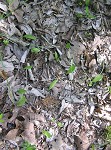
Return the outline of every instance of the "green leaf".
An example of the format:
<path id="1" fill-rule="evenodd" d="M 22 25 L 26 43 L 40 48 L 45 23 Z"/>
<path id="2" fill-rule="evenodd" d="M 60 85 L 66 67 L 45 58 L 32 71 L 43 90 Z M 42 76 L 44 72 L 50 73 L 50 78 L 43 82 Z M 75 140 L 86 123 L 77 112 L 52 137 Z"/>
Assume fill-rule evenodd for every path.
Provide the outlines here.
<path id="1" fill-rule="evenodd" d="M 92 82 L 95 83 L 102 80 L 103 79 L 103 75 L 99 74 L 97 75 L 93 78 Z"/>
<path id="2" fill-rule="evenodd" d="M 53 136 L 48 132 L 50 131 L 44 130 L 42 131 L 43 135 L 44 135 L 48 138 L 51 138 Z"/>
<path id="3" fill-rule="evenodd" d="M 54 118 L 52 118 L 51 121 L 54 122 L 57 120 Z"/>
<path id="4" fill-rule="evenodd" d="M 7 45 L 9 44 L 9 40 L 3 40 L 3 42 L 6 46 Z"/>
<path id="5" fill-rule="evenodd" d="M 85 5 L 88 6 L 89 6 L 90 2 L 90 0 L 85 0 Z"/>
<path id="6" fill-rule="evenodd" d="M 3 114 L 1 112 L 0 117 L 0 123 L 3 123 L 4 122 L 3 118 Z"/>
<path id="7" fill-rule="evenodd" d="M 40 48 L 32 48 L 31 51 L 32 53 L 36 53 L 40 52 Z"/>
<path id="8" fill-rule="evenodd" d="M 21 150 L 36 150 L 36 146 L 34 145 L 32 145 L 28 142 L 26 141 L 21 145 L 23 149 Z"/>
<path id="9" fill-rule="evenodd" d="M 91 144 L 91 150 L 96 150 L 95 145 L 93 144 Z"/>
<path id="10" fill-rule="evenodd" d="M 90 88 L 93 84 L 93 82 L 91 80 L 89 83 Z"/>
<path id="11" fill-rule="evenodd" d="M 109 85 L 108 90 L 111 95 L 111 86 L 110 87 Z"/>
<path id="12" fill-rule="evenodd" d="M 25 94 L 26 92 L 26 90 L 25 90 L 21 88 L 21 90 L 20 88 L 17 92 L 20 94 Z"/>
<path id="13" fill-rule="evenodd" d="M 71 46 L 70 43 L 67 43 L 66 46 L 67 49 L 70 49 Z"/>
<path id="14" fill-rule="evenodd" d="M 22 36 L 27 39 L 36 40 L 36 37 L 30 34 L 25 34 L 27 35 Z"/>
<path id="15" fill-rule="evenodd" d="M 59 61 L 59 56 L 57 52 L 55 50 L 54 57 L 57 62 Z"/>
<path id="16" fill-rule="evenodd" d="M 57 122 L 58 127 L 61 127 L 59 128 L 63 127 L 63 124 L 61 122 Z"/>
<path id="17" fill-rule="evenodd" d="M 3 114 L 1 112 L 0 117 L 1 120 L 3 118 Z"/>
<path id="18" fill-rule="evenodd" d="M 32 66 L 27 66 L 23 68 L 27 70 L 32 68 Z"/>
<path id="19" fill-rule="evenodd" d="M 4 120 L 2 119 L 0 119 L 0 123 L 4 123 Z"/>
<path id="20" fill-rule="evenodd" d="M 67 71 L 67 74 L 72 73 L 75 71 L 76 67 L 74 64 L 72 64 Z"/>
<path id="21" fill-rule="evenodd" d="M 25 97 L 26 96 L 21 96 L 19 100 L 17 102 L 17 106 L 23 106 L 27 100 Z"/>
<path id="22" fill-rule="evenodd" d="M 50 90 L 55 86 L 58 81 L 58 79 L 56 79 L 52 81 L 49 86 L 49 90 Z"/>

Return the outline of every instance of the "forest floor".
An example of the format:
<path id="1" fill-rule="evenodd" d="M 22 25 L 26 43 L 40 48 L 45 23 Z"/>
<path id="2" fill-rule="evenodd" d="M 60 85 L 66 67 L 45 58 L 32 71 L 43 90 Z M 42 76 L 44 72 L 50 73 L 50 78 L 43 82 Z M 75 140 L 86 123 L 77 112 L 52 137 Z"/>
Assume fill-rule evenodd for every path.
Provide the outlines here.
<path id="1" fill-rule="evenodd" d="M 0 150 L 111 150 L 111 1 L 109 0 L 56 0 L 0 0 Z"/>

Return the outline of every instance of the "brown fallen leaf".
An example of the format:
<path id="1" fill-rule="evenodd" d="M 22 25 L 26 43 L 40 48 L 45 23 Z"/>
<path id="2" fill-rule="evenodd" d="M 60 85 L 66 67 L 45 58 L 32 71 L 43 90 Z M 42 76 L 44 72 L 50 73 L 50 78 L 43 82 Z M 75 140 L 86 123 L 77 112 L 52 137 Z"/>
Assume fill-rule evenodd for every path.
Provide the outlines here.
<path id="1" fill-rule="evenodd" d="M 5 81 L 7 78 L 7 74 L 4 70 L 0 70 L 0 75 Z"/>
<path id="2" fill-rule="evenodd" d="M 93 144 L 94 140 L 94 137 L 91 138 L 93 139 L 89 139 L 87 134 L 87 130 L 85 129 L 86 130 L 82 130 L 79 136 L 74 136 L 74 140 L 76 145 L 77 145 L 78 150 L 88 150 L 88 149 L 92 142 Z"/>
<path id="3" fill-rule="evenodd" d="M 16 137 L 18 132 L 18 129 L 12 129 L 14 130 L 10 130 L 7 134 L 5 138 L 8 140 L 15 140 Z"/>
<path id="4" fill-rule="evenodd" d="M 34 124 L 31 122 L 25 121 L 24 124 L 24 133 L 23 131 L 22 136 L 24 140 L 29 142 L 30 144 L 35 145 L 37 144 L 35 135 Z"/>

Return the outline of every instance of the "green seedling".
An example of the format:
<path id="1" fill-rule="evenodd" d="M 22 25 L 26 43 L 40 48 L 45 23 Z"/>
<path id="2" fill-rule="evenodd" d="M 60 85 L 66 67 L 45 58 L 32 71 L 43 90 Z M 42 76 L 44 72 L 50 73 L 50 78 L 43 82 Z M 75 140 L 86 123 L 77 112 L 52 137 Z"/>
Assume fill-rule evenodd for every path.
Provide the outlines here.
<path id="1" fill-rule="evenodd" d="M 70 49 L 71 45 L 70 43 L 67 43 L 66 46 L 67 49 Z"/>
<path id="2" fill-rule="evenodd" d="M 4 122 L 3 118 L 3 114 L 1 112 L 0 117 L 0 123 L 3 123 Z"/>
<path id="3" fill-rule="evenodd" d="M 111 144 L 111 125 L 107 127 L 105 133 L 105 139 L 108 144 Z"/>
<path id="4" fill-rule="evenodd" d="M 79 19 L 83 18 L 83 14 L 81 13 L 76 13 L 76 17 Z"/>
<path id="5" fill-rule="evenodd" d="M 20 96 L 20 98 L 17 102 L 17 106 L 19 107 L 23 106 L 26 102 L 27 100 L 24 95 L 26 92 L 27 91 L 23 89 L 19 89 L 17 92 Z"/>
<path id="6" fill-rule="evenodd" d="M 58 54 L 55 50 L 54 57 L 57 62 L 60 60 L 60 59 Z"/>
<path id="7" fill-rule="evenodd" d="M 36 40 L 36 37 L 30 34 L 27 34 L 23 36 L 25 39 L 34 40 Z"/>
<path id="8" fill-rule="evenodd" d="M 61 128 L 63 127 L 63 124 L 61 122 L 57 122 L 57 126 Z"/>
<path id="9" fill-rule="evenodd" d="M 67 71 L 67 74 L 72 73 L 76 70 L 76 66 L 73 64 L 72 64 Z"/>
<path id="10" fill-rule="evenodd" d="M 23 68 L 27 70 L 29 69 L 32 69 L 32 66 L 27 66 Z"/>
<path id="11" fill-rule="evenodd" d="M 85 5 L 88 6 L 89 6 L 90 2 L 90 0 L 85 0 Z"/>
<path id="12" fill-rule="evenodd" d="M 25 96 L 22 95 L 18 101 L 17 102 L 17 106 L 21 107 L 22 106 L 26 103 L 27 99 L 26 100 Z"/>
<path id="13" fill-rule="evenodd" d="M 4 45 L 8 45 L 9 44 L 9 40 L 3 40 Z"/>
<path id="14" fill-rule="evenodd" d="M 108 91 L 111 95 L 111 86 L 108 86 Z"/>
<path id="15" fill-rule="evenodd" d="M 40 52 L 40 48 L 32 48 L 31 51 L 32 53 L 36 53 Z"/>
<path id="16" fill-rule="evenodd" d="M 26 90 L 21 88 L 21 89 L 18 90 L 17 93 L 22 95 L 26 93 Z"/>
<path id="17" fill-rule="evenodd" d="M 89 86 L 91 86 L 95 83 L 98 83 L 96 82 L 102 81 L 103 77 L 103 75 L 102 74 L 98 74 L 90 81 Z"/>
<path id="18" fill-rule="evenodd" d="M 14 3 L 13 2 L 14 0 L 6 0 L 8 4 Z"/>
<path id="19" fill-rule="evenodd" d="M 58 81 L 58 79 L 56 79 L 52 81 L 49 86 L 49 90 L 50 90 L 55 86 Z"/>
<path id="20" fill-rule="evenodd" d="M 42 133 L 45 137 L 46 135 L 46 138 L 51 138 L 53 136 L 48 132 L 50 131 L 44 130 L 43 129 Z"/>
<path id="21" fill-rule="evenodd" d="M 86 17 L 90 19 L 94 19 L 95 17 L 91 14 L 88 6 L 86 6 L 85 9 Z"/>
<path id="22" fill-rule="evenodd" d="M 56 122 L 56 119 L 54 118 L 51 119 L 52 122 Z"/>
<path id="23" fill-rule="evenodd" d="M 95 18 L 91 13 L 89 9 L 90 1 L 91 0 L 85 0 L 85 9 L 86 17 L 90 19 L 94 19 Z"/>
<path id="24" fill-rule="evenodd" d="M 29 142 L 25 141 L 22 145 L 22 149 L 20 150 L 36 150 L 36 146 L 35 145 L 31 145 Z"/>
<path id="25" fill-rule="evenodd" d="M 91 146 L 91 150 L 96 150 L 95 145 L 93 143 Z"/>

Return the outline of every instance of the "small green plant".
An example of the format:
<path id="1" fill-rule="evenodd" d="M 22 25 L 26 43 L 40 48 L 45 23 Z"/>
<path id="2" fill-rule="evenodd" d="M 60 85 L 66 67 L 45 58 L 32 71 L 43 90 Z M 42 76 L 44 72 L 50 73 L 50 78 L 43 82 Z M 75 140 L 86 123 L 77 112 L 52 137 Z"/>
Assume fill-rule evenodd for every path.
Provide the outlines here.
<path id="1" fill-rule="evenodd" d="M 58 127 L 61 128 L 63 127 L 63 123 L 62 123 L 58 121 L 57 124 Z"/>
<path id="2" fill-rule="evenodd" d="M 50 90 L 55 86 L 58 81 L 58 79 L 56 79 L 52 81 L 49 86 L 49 90 Z"/>
<path id="3" fill-rule="evenodd" d="M 95 145 L 93 143 L 91 146 L 91 150 L 96 150 Z"/>
<path id="4" fill-rule="evenodd" d="M 46 135 L 46 138 L 51 138 L 53 136 L 48 132 L 50 131 L 44 130 L 43 129 L 42 133 L 45 137 Z"/>
<path id="5" fill-rule="evenodd" d="M 4 45 L 8 45 L 9 44 L 9 40 L 3 40 Z"/>
<path id="6" fill-rule="evenodd" d="M 23 68 L 26 70 L 31 69 L 32 69 L 32 66 L 27 66 Z"/>
<path id="7" fill-rule="evenodd" d="M 32 40 L 36 40 L 36 37 L 30 34 L 27 34 L 23 36 L 25 39 Z"/>
<path id="8" fill-rule="evenodd" d="M 90 1 L 91 0 L 85 0 L 85 9 L 86 17 L 92 19 L 96 18 L 91 14 L 91 13 L 89 9 Z"/>
<path id="9" fill-rule="evenodd" d="M 4 122 L 3 117 L 3 113 L 0 113 L 0 123 L 3 123 Z"/>
<path id="10" fill-rule="evenodd" d="M 54 56 L 54 58 L 58 63 L 60 59 L 59 57 L 59 54 L 55 51 Z"/>
<path id="11" fill-rule="evenodd" d="M 98 74 L 90 81 L 89 86 L 91 86 L 95 83 L 98 83 L 96 82 L 102 81 L 103 77 L 103 75 L 102 74 Z"/>
<path id="12" fill-rule="evenodd" d="M 111 146 L 111 125 L 107 127 L 106 128 L 104 134 L 105 144 L 104 145 L 110 144 Z"/>
<path id="13" fill-rule="evenodd" d="M 108 91 L 111 95 L 111 86 L 108 86 Z"/>
<path id="14" fill-rule="evenodd" d="M 31 49 L 32 54 L 33 53 L 37 53 L 40 52 L 40 48 L 38 46 L 37 48 L 35 47 Z"/>
<path id="15" fill-rule="evenodd" d="M 17 102 L 17 106 L 21 107 L 22 106 L 24 105 L 27 100 L 24 95 L 26 92 L 27 91 L 23 89 L 19 89 L 17 92 L 20 96 L 19 100 Z"/>
<path id="16" fill-rule="evenodd" d="M 69 49 L 70 49 L 71 45 L 69 42 L 66 44 L 66 48 Z"/>
<path id="17" fill-rule="evenodd" d="M 73 73 L 74 72 L 76 68 L 75 64 L 71 64 L 71 65 L 67 71 L 67 74 Z"/>
<path id="18" fill-rule="evenodd" d="M 76 17 L 79 19 L 83 18 L 83 14 L 81 13 L 76 13 Z"/>
<path id="19" fill-rule="evenodd" d="M 22 149 L 20 150 L 36 150 L 36 146 L 35 145 L 31 145 L 29 142 L 25 141 L 22 145 Z"/>
<path id="20" fill-rule="evenodd" d="M 59 128 L 63 127 L 63 123 L 61 123 L 61 122 L 56 120 L 55 118 L 51 118 L 51 121 L 55 123 L 56 123 Z"/>

